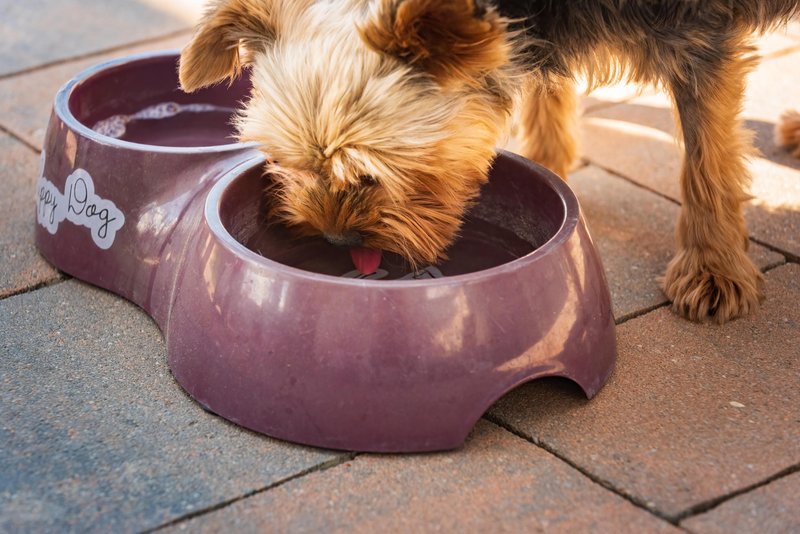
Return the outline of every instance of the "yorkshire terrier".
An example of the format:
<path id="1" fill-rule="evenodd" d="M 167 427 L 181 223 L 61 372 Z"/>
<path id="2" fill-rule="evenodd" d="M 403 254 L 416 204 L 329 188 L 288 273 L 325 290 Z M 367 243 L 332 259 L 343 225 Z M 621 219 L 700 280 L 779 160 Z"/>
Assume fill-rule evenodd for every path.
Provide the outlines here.
<path id="1" fill-rule="evenodd" d="M 276 164 L 269 166 L 276 215 L 303 235 L 321 235 L 338 245 L 396 252 L 414 265 L 435 264 L 458 234 L 463 215 L 486 181 L 498 140 L 504 132 L 516 102 L 521 100 L 525 155 L 565 177 L 576 155 L 575 130 L 576 103 L 575 76 L 583 75 L 594 86 L 622 79 L 659 85 L 672 94 L 686 147 L 681 182 L 683 202 L 677 229 L 678 251 L 666 270 L 662 286 L 676 312 L 694 321 L 711 319 L 720 323 L 753 312 L 762 300 L 762 275 L 747 256 L 748 238 L 742 211 L 750 180 L 745 158 L 752 153 L 750 135 L 742 130 L 739 118 L 747 75 L 756 63 L 750 36 L 785 21 L 800 11 L 799 0 L 216 0 L 180 57 L 180 82 L 188 92 L 237 76 L 243 64 L 251 64 L 252 94 L 236 122 L 241 141 L 256 141 Z"/>

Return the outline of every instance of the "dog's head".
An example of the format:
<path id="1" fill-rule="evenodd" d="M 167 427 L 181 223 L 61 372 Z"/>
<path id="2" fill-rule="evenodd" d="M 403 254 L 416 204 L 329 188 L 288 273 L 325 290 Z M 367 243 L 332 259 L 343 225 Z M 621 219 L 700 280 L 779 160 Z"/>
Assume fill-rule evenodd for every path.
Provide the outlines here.
<path id="1" fill-rule="evenodd" d="M 337 244 L 398 252 L 414 265 L 436 262 L 457 234 L 463 214 L 486 180 L 497 140 L 511 111 L 510 43 L 504 19 L 476 0 L 222 0 L 215 3 L 181 57 L 180 80 L 186 92 L 235 76 L 243 62 L 252 64 L 253 93 L 237 121 L 241 141 L 256 141 L 275 164 L 269 167 L 274 183 L 271 193 L 275 214 L 303 235 L 322 235 Z"/>

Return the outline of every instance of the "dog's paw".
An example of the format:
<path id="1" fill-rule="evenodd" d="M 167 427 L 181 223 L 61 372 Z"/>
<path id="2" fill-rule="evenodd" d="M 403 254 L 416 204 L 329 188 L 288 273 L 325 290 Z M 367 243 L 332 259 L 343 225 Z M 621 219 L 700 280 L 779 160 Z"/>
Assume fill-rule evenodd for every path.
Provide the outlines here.
<path id="1" fill-rule="evenodd" d="M 796 111 L 789 111 L 782 116 L 780 122 L 775 129 L 775 141 L 777 145 L 791 149 L 794 148 L 793 156 L 800 157 L 800 114 Z"/>
<path id="2" fill-rule="evenodd" d="M 721 324 L 756 311 L 763 298 L 763 276 L 744 252 L 737 254 L 735 261 L 726 261 L 726 269 L 711 269 L 706 262 L 702 262 L 702 253 L 683 250 L 678 253 L 670 263 L 663 279 L 663 290 L 672 303 L 672 311 L 694 322 L 714 321 Z"/>

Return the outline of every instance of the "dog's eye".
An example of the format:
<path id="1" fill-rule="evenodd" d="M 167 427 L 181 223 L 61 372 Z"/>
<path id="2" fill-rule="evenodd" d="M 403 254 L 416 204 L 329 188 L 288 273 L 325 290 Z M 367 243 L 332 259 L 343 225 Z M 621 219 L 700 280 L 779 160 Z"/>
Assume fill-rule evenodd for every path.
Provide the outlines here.
<path id="1" fill-rule="evenodd" d="M 377 180 L 371 175 L 362 175 L 358 178 L 360 182 L 363 187 L 371 187 L 377 185 Z"/>

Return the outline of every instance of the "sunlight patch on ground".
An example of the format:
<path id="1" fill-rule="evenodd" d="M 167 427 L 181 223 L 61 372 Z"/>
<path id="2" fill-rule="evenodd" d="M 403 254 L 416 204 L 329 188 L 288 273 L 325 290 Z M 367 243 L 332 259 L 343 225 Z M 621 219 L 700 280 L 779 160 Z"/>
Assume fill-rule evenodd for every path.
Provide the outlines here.
<path id="1" fill-rule="evenodd" d="M 208 3 L 208 0 L 139 0 L 143 3 L 153 8 L 183 20 L 192 25 L 196 24 L 203 12 L 205 7 Z"/>
<path id="2" fill-rule="evenodd" d="M 595 117 L 588 117 L 583 120 L 585 124 L 606 130 L 611 133 L 621 136 L 627 136 L 635 138 L 642 138 L 653 141 L 660 141 L 675 144 L 675 137 L 658 129 L 653 128 L 636 123 L 620 120 Z"/>
<path id="3" fill-rule="evenodd" d="M 781 211 L 785 210 L 800 211 L 800 173 L 788 169 L 784 166 L 763 158 L 756 158 L 749 164 L 754 178 L 751 188 L 751 193 L 755 198 L 752 203 L 769 210 Z"/>

